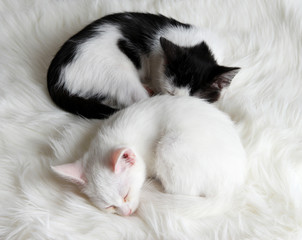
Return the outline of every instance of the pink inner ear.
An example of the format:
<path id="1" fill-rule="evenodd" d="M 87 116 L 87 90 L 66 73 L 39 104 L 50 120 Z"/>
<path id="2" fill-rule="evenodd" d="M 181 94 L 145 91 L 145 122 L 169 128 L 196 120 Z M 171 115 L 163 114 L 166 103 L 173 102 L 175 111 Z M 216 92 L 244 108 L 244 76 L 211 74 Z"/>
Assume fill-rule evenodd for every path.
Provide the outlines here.
<path id="1" fill-rule="evenodd" d="M 86 179 L 83 170 L 83 168 L 80 162 L 78 161 L 77 161 L 73 163 L 64 164 L 56 166 L 52 166 L 52 168 L 56 173 L 65 178 L 79 184 L 83 184 L 86 183 Z"/>
<path id="2" fill-rule="evenodd" d="M 136 157 L 132 150 L 128 148 L 119 148 L 114 151 L 112 157 L 112 161 L 113 171 L 117 174 L 123 171 L 127 168 L 130 167 L 135 164 L 136 158 Z"/>

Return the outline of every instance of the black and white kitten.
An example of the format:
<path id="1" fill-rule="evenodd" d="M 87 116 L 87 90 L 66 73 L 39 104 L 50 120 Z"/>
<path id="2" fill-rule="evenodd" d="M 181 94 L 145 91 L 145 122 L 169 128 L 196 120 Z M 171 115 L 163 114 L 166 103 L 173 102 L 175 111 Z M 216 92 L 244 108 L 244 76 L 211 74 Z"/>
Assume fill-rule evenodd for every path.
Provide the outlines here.
<path id="1" fill-rule="evenodd" d="M 95 21 L 65 42 L 52 61 L 49 68 L 47 77 L 49 93 L 55 103 L 66 111 L 90 118 L 105 118 L 117 111 L 147 97 L 151 94 L 191 95 L 202 98 L 210 102 L 214 102 L 219 99 L 220 91 L 229 84 L 240 68 L 220 66 L 216 61 L 223 49 L 218 39 L 212 32 L 200 29 L 191 25 L 182 23 L 164 16 L 145 13 L 118 13 L 109 15 Z"/>

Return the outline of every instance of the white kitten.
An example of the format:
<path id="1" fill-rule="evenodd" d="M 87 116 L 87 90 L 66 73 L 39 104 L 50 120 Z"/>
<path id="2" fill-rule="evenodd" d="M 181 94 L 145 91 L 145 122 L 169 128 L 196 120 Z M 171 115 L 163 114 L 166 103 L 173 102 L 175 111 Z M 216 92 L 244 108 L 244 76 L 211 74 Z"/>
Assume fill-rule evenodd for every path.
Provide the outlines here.
<path id="1" fill-rule="evenodd" d="M 167 193 L 200 196 L 210 202 L 227 203 L 232 197 L 236 189 L 244 182 L 245 174 L 246 156 L 234 126 L 228 116 L 220 111 L 214 106 L 200 99 L 189 97 L 175 97 L 167 96 L 156 96 L 135 104 L 118 112 L 102 123 L 99 130 L 88 151 L 83 158 L 73 163 L 56 166 L 52 169 L 61 176 L 79 185 L 97 207 L 122 215 L 131 215 L 138 207 L 141 188 L 147 177 L 155 177 L 160 180 Z"/>

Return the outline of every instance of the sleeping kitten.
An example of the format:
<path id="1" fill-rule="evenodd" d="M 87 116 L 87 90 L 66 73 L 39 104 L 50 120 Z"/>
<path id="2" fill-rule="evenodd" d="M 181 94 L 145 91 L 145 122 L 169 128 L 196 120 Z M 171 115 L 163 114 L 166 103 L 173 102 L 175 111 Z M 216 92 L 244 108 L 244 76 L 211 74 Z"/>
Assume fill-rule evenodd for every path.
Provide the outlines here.
<path id="1" fill-rule="evenodd" d="M 60 49 L 50 64 L 47 77 L 49 93 L 54 102 L 64 110 L 89 118 L 105 118 L 113 113 L 138 101 L 149 97 L 150 92 L 155 94 L 164 93 L 175 95 L 191 95 L 205 99 L 210 102 L 216 101 L 219 97 L 220 91 L 228 85 L 237 72 L 239 68 L 219 66 L 216 61 L 222 54 L 222 47 L 217 37 L 212 33 L 161 15 L 142 13 L 118 13 L 106 16 L 92 23 L 68 40 Z"/>
<path id="2" fill-rule="evenodd" d="M 233 124 L 229 117 L 214 106 L 200 99 L 191 97 L 162 95 L 153 97 L 134 104 L 116 113 L 102 122 L 96 136 L 87 152 L 83 157 L 75 162 L 51 167 L 55 172 L 62 177 L 77 184 L 96 206 L 101 209 L 122 215 L 130 215 L 138 208 L 141 187 L 147 177 L 154 177 L 160 180 L 167 193 L 197 196 L 203 196 L 205 210 L 202 210 L 202 203 L 196 211 L 200 211 L 201 216 L 208 209 L 215 209 L 218 205 L 225 206 L 232 198 L 235 192 L 244 181 L 246 160 L 245 153 Z"/>

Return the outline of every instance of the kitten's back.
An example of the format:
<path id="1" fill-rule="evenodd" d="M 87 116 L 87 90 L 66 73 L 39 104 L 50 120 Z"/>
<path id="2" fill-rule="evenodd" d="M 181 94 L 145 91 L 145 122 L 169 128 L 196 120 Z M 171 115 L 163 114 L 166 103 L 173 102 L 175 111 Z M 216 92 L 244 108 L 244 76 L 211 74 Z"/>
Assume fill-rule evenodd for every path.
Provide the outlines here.
<path id="1" fill-rule="evenodd" d="M 231 161 L 236 165 L 242 166 L 242 159 L 245 159 L 245 154 L 239 137 L 235 127 L 229 116 L 216 108 L 215 106 L 203 100 L 192 97 L 163 95 L 161 96 L 156 96 L 134 104 L 112 116 L 102 128 L 115 145 L 129 143 L 140 151 L 142 156 L 151 156 L 154 151 L 154 144 L 163 143 L 163 137 L 168 134 L 171 134 L 181 138 L 184 143 L 183 147 L 192 158 L 198 158 L 198 155 L 202 154 L 210 159 L 213 164 L 215 160 L 219 164 L 226 164 L 226 168 Z M 169 141 L 173 144 L 173 136 Z M 105 129 L 108 123 L 110 128 Z M 165 152 L 162 147 L 163 155 Z M 201 150 L 205 147 L 205 151 Z M 175 152 L 179 151 L 175 148 Z M 195 156 L 192 152 L 196 152 Z M 225 159 L 222 162 L 221 158 Z"/>
<path id="2" fill-rule="evenodd" d="M 88 25 L 79 32 L 66 41 L 56 54 L 49 67 L 47 75 L 47 84 L 50 95 L 54 102 L 64 110 L 89 118 L 106 118 L 121 108 L 123 108 L 149 96 L 141 84 L 137 70 L 142 69 L 142 61 L 141 56 L 149 53 L 152 49 L 153 43 L 159 31 L 167 26 L 176 26 L 189 27 L 190 25 L 184 24 L 161 15 L 153 15 L 155 14 L 128 12 L 130 13 L 119 13 L 108 15 L 95 21 Z"/>
<path id="3" fill-rule="evenodd" d="M 157 178 L 163 185 L 165 192 L 173 194 L 200 196 L 199 203 L 194 205 L 192 209 L 198 217 L 222 213 L 229 208 L 236 193 L 244 181 L 246 173 L 246 155 L 235 127 L 230 118 L 214 106 L 202 100 L 191 97 L 166 96 L 158 96 L 136 103 L 129 107 L 120 111 L 102 123 L 99 141 L 95 141 L 97 149 L 101 147 L 101 152 L 111 151 L 122 146 L 133 150 L 137 157 L 137 161 L 142 161 L 146 168 L 147 176 Z M 131 173 L 135 179 L 135 171 Z"/>

